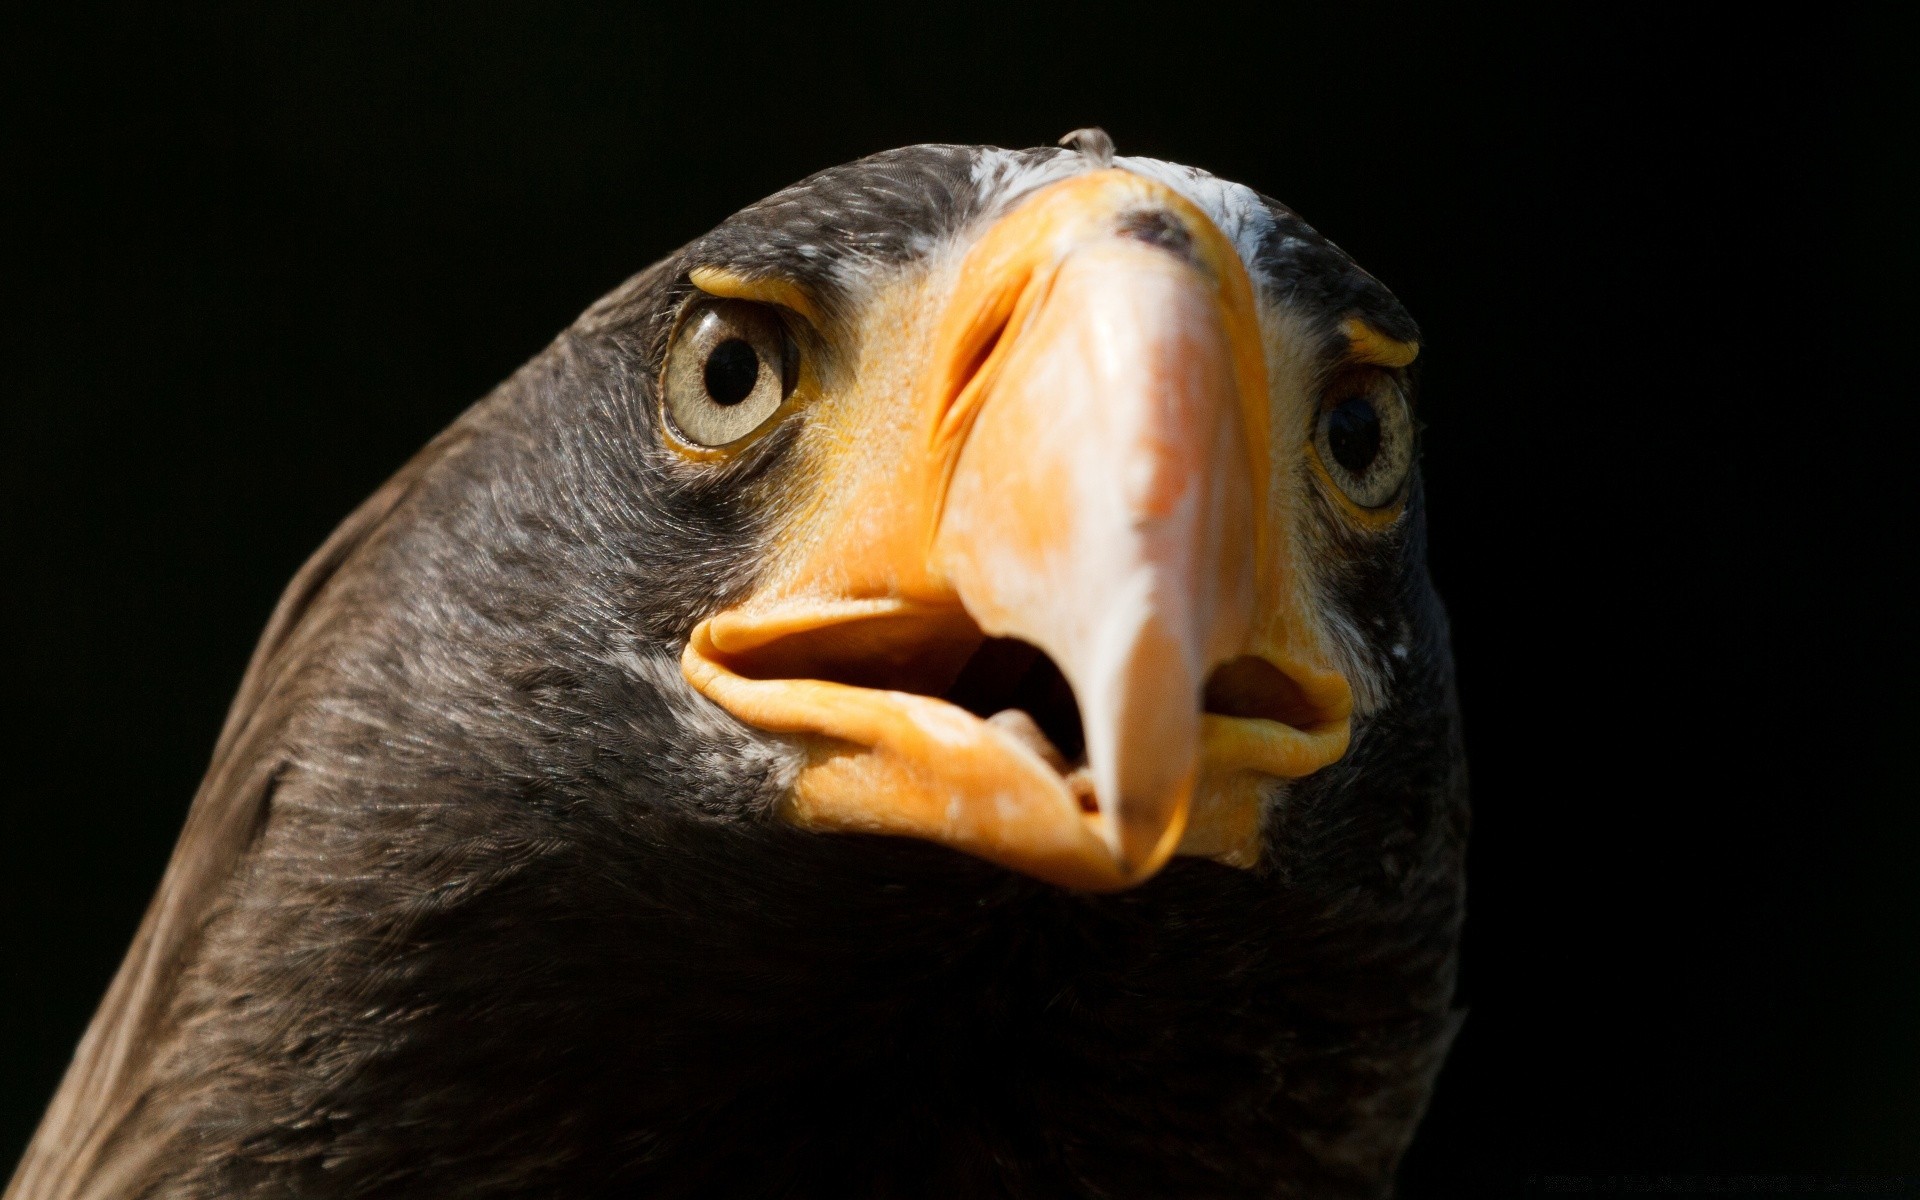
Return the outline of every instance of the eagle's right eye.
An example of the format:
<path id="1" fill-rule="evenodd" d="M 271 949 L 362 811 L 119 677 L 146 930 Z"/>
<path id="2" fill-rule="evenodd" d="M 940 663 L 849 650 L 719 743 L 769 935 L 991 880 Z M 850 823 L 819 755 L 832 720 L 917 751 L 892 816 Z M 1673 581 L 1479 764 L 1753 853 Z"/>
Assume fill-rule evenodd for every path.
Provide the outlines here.
<path id="1" fill-rule="evenodd" d="M 674 431 L 687 441 L 710 449 L 734 443 L 757 431 L 773 417 L 792 390 L 797 368 L 797 349 L 781 317 L 766 304 L 718 299 L 700 304 L 682 322 L 668 350 L 662 376 L 665 409 Z"/>

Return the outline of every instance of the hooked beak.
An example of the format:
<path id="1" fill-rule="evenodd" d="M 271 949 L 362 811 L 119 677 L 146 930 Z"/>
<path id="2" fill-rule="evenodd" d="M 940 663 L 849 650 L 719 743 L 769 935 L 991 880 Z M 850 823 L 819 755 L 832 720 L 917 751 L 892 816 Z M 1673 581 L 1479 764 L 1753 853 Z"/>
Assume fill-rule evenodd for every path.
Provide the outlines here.
<path id="1" fill-rule="evenodd" d="M 803 519 L 779 568 L 756 594 L 694 629 L 682 666 L 694 686 L 747 724 L 799 738 L 807 756 L 785 814 L 807 828 L 925 837 L 1066 886 L 1107 890 L 1149 878 L 1181 847 L 1197 805 L 1238 804 L 1243 827 L 1253 779 L 1304 776 L 1345 753 L 1351 697 L 1345 679 L 1283 635 L 1293 591 L 1272 578 L 1272 462 L 1263 346 L 1247 275 L 1233 247 L 1204 214 L 1163 185 L 1116 169 L 1077 176 L 1037 192 L 987 232 L 962 261 L 915 377 L 908 434 L 885 465 L 863 464 Z"/>

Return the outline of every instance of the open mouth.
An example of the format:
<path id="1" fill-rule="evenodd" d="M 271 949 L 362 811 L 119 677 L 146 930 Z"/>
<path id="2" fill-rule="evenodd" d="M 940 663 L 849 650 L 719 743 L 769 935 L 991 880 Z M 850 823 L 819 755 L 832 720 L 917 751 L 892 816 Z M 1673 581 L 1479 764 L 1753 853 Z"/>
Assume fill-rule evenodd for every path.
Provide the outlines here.
<path id="1" fill-rule="evenodd" d="M 725 663 L 733 672 L 753 680 L 807 680 L 880 694 L 895 693 L 941 701 L 1012 737 L 1065 779 L 1083 775 L 1087 764 L 1086 739 L 1079 703 L 1065 673 L 1043 649 L 1016 638 L 988 636 L 963 610 L 889 604 L 879 611 L 856 612 L 767 638 L 734 636 Z M 1090 781 L 1081 800 L 1084 811 L 1094 811 Z"/>
<path id="2" fill-rule="evenodd" d="M 731 671 L 751 680 L 807 680 L 877 693 L 898 693 L 941 701 L 977 719 L 1030 751 L 1063 780 L 1083 813 L 1099 811 L 1088 766 L 1087 740 L 1079 699 L 1061 667 L 1041 648 L 1018 638 L 987 636 L 963 610 L 890 605 L 880 611 L 852 613 L 763 639 L 755 636 L 725 657 Z M 1329 714 L 1295 681 L 1262 657 L 1244 654 L 1212 669 L 1196 702 L 1202 715 L 1308 730 L 1327 721 Z"/>
<path id="3" fill-rule="evenodd" d="M 690 683 L 748 725 L 796 738 L 804 753 L 802 768 L 781 812 L 804 828 L 926 837 L 1056 882 L 1101 890 L 1135 883 L 1176 852 L 1206 854 L 1244 865 L 1258 852 L 1262 777 L 1300 778 L 1340 756 L 1347 742 L 1347 695 L 1342 679 L 1285 669 L 1264 654 L 1242 654 L 1203 672 L 1181 659 L 1134 660 L 1121 687 L 1111 679 L 1076 680 L 1060 658 L 1028 641 L 989 634 L 961 605 L 878 598 L 803 601 L 723 612 L 696 626 L 682 661 Z M 1158 778 L 1153 790 L 1129 790 L 1127 779 Z"/>

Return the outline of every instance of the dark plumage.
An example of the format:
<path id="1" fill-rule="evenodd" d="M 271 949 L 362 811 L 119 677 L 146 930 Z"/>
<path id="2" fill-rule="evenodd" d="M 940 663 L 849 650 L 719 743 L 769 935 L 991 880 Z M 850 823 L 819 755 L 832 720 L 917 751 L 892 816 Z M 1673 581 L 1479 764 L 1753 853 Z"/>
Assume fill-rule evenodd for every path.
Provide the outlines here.
<path id="1" fill-rule="evenodd" d="M 1257 869 L 1181 857 L 1139 888 L 1101 895 L 1069 891 L 924 841 L 805 832 L 773 816 L 795 766 L 790 744 L 737 722 L 687 685 L 678 662 L 694 622 L 746 594 L 787 510 L 799 416 L 724 467 L 694 469 L 663 446 L 656 371 L 694 265 L 784 269 L 840 310 L 858 306 L 848 271 L 898 269 L 1003 210 L 1011 192 L 981 184 L 975 149 L 918 146 L 828 171 L 744 212 L 618 289 L 426 449 L 346 522 L 293 583 L 262 639 L 160 892 L 8 1197 L 534 1195 L 1383 1196 L 1449 1041 L 1467 814 L 1445 620 L 1427 578 L 1419 480 L 1390 531 L 1356 534 L 1316 500 L 1319 602 L 1338 613 L 1376 684 L 1345 758 L 1275 795 Z M 1257 257 L 1269 296 L 1328 344 L 1349 313 L 1406 342 L 1414 328 L 1388 293 L 1282 207 L 1268 203 L 1273 223 Z M 1009 178 L 1070 151 L 1004 155 Z"/>

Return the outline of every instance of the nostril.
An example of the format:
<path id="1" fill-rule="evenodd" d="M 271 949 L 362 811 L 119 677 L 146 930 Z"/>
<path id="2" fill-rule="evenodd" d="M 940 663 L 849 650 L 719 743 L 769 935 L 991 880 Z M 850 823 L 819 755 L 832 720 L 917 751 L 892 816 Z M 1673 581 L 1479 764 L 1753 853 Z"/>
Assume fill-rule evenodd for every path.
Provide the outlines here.
<path id="1" fill-rule="evenodd" d="M 940 439 L 957 445 L 978 411 L 986 376 L 1007 335 L 1026 280 L 1012 280 L 985 298 L 978 310 L 959 321 L 948 320 L 941 334 L 944 349 L 938 356 L 944 364 L 939 375 L 940 399 Z"/>
<path id="2" fill-rule="evenodd" d="M 958 360 L 954 380 L 956 392 L 964 389 L 966 385 L 978 376 L 988 360 L 998 348 L 1006 333 L 1007 323 L 1003 317 L 983 332 L 976 335 L 976 339 Z"/>
<path id="3" fill-rule="evenodd" d="M 1220 666 L 1209 677 L 1204 690 L 1204 712 L 1220 716 L 1263 719 L 1303 729 L 1319 724 L 1325 717 L 1299 684 L 1262 657 L 1242 656 Z"/>

